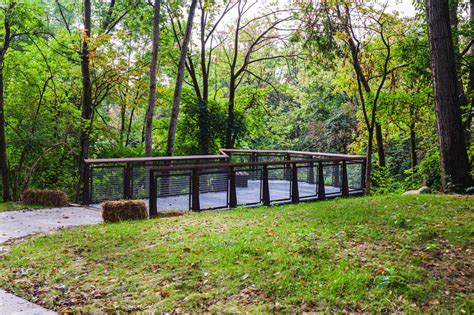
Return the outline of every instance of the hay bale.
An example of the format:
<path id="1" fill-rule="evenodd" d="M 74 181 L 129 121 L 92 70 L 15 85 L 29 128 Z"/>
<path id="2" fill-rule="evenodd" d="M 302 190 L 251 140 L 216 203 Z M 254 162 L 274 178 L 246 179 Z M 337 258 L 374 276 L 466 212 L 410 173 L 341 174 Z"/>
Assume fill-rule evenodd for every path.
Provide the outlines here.
<path id="1" fill-rule="evenodd" d="M 102 215 L 104 222 L 116 222 L 124 220 L 131 220 L 144 219 L 148 218 L 148 214 L 146 205 L 143 200 L 119 200 L 117 201 L 107 201 L 102 203 L 102 207 L 103 211 Z"/>
<path id="2" fill-rule="evenodd" d="M 52 207 L 63 207 L 69 205 L 68 198 L 67 194 L 60 190 L 37 190 L 29 189 L 24 191 L 21 195 L 21 201 L 27 204 L 38 205 Z"/>

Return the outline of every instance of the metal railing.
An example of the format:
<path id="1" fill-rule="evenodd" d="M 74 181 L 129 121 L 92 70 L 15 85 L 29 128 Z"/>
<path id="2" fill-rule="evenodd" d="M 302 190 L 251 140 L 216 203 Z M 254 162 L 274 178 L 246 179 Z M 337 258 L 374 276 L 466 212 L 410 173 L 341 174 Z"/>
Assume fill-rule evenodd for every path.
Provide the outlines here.
<path id="1" fill-rule="evenodd" d="M 268 150 L 227 150 L 223 149 L 221 155 L 144 158 L 102 159 L 85 160 L 90 169 L 85 184 L 87 191 L 84 203 L 88 204 L 113 199 L 149 199 L 150 216 L 154 216 L 160 210 L 175 209 L 199 211 L 205 209 L 233 208 L 240 205 L 268 205 L 278 203 L 295 202 L 361 194 L 365 193 L 365 178 L 366 156 L 359 156 L 312 152 Z"/>

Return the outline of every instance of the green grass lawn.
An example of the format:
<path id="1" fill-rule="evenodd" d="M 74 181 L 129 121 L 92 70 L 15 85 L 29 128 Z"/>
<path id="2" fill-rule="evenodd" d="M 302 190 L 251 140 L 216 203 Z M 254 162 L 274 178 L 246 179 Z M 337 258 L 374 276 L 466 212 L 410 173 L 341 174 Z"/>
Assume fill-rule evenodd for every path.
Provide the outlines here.
<path id="1" fill-rule="evenodd" d="M 45 236 L 35 236 L 10 248 L 0 259 L 0 286 L 32 301 L 60 311 L 158 311 L 289 312 L 293 311 L 414 312 L 473 312 L 473 221 L 474 197 L 420 195 L 344 199 L 291 205 L 201 213 L 178 217 L 73 228 Z"/>
<path id="2" fill-rule="evenodd" d="M 21 202 L 7 202 L 3 203 L 0 203 L 0 212 L 8 211 L 12 211 L 25 209 L 38 208 L 42 208 L 40 207 L 42 206 L 25 204 Z"/>

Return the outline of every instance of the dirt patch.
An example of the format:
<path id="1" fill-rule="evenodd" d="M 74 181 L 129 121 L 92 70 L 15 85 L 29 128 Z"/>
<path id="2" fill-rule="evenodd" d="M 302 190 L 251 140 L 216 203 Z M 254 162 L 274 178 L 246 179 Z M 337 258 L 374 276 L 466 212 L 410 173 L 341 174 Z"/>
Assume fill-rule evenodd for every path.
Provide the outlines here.
<path id="1" fill-rule="evenodd" d="M 421 249 L 415 250 L 419 255 L 423 255 L 423 267 L 429 271 L 430 275 L 437 279 L 442 280 L 446 285 L 444 293 L 449 296 L 454 295 L 458 293 L 471 294 L 474 292 L 473 270 L 474 264 L 474 254 L 472 250 L 468 248 L 457 247 L 451 244 L 446 239 L 438 242 L 436 248 L 429 250 L 425 248 Z"/>

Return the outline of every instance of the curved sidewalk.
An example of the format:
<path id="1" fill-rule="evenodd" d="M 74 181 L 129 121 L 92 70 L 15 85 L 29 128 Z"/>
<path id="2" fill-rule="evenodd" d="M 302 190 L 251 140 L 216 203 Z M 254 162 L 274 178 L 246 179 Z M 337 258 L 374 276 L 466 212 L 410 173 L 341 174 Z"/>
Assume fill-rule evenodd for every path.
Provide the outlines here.
<path id="1" fill-rule="evenodd" d="M 0 244 L 15 239 L 38 233 L 47 233 L 61 228 L 101 223 L 102 219 L 101 211 L 88 208 L 78 207 L 66 207 L 64 208 L 38 209 L 0 212 Z M 0 314 L 57 314 L 49 310 L 11 294 L 0 288 Z"/>

